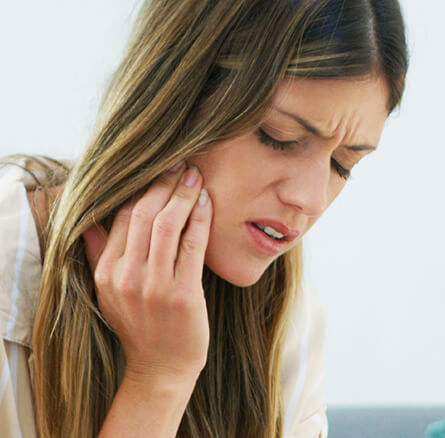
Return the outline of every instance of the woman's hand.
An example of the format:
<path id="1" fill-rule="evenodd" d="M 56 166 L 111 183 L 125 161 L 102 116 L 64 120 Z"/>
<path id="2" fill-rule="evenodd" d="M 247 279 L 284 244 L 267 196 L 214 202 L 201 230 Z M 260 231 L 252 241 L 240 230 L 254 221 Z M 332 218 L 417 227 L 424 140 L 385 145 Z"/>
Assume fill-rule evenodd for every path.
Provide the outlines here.
<path id="1" fill-rule="evenodd" d="M 127 201 L 117 213 L 108 236 L 103 228 L 91 227 L 83 233 L 88 261 L 94 277 L 99 308 L 119 338 L 126 355 L 127 366 L 125 372 L 137 378 L 171 378 L 198 377 L 206 362 L 209 340 L 209 328 L 206 304 L 202 284 L 202 274 L 212 215 L 211 200 L 201 207 L 198 203 L 203 178 L 196 168 L 185 169 L 185 163 L 175 172 L 167 172 L 158 177 L 143 196 L 136 202 Z M 184 182 L 189 177 L 196 178 L 195 185 L 189 186 Z"/>

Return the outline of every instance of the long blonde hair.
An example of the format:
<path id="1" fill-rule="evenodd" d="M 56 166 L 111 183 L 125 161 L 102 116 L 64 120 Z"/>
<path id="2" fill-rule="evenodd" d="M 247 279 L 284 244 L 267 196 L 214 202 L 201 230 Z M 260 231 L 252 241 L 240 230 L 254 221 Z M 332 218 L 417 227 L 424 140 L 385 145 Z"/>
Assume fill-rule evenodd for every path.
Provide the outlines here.
<path id="1" fill-rule="evenodd" d="M 97 436 L 118 388 L 125 362 L 118 340 L 105 321 L 97 305 L 92 276 L 86 259 L 81 234 L 93 223 L 101 223 L 108 231 L 118 208 L 134 194 L 147 189 L 155 178 L 174 164 L 205 147 L 250 131 L 258 125 L 284 75 L 306 76 L 315 78 L 361 76 L 378 70 L 386 76 L 391 88 L 390 106 L 391 110 L 401 101 L 407 64 L 403 24 L 397 1 L 345 0 L 151 0 L 142 5 L 124 57 L 106 90 L 94 132 L 85 151 L 71 169 L 59 169 L 57 181 L 65 181 L 63 193 L 52 205 L 48 226 L 49 240 L 46 248 L 33 337 L 37 424 L 42 437 L 62 437 L 84 438 Z M 234 286 L 204 267 L 203 282 L 207 303 L 211 336 L 207 363 L 198 380 L 177 434 L 184 438 L 273 438 L 282 437 L 281 354 L 287 327 L 301 282 L 302 270 L 301 244 L 273 261 L 255 285 L 244 288 Z"/>

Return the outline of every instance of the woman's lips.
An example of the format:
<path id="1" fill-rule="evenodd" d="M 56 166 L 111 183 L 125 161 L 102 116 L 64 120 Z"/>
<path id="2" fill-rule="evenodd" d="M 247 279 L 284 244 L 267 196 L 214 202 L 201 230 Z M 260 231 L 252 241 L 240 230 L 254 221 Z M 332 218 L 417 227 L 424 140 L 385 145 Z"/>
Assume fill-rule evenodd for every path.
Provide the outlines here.
<path id="1" fill-rule="evenodd" d="M 288 241 L 284 240 L 276 240 L 268 236 L 261 230 L 254 226 L 252 222 L 246 222 L 247 230 L 250 237 L 257 249 L 266 254 L 270 256 L 274 256 L 285 251 Z"/>
<path id="2" fill-rule="evenodd" d="M 292 229 L 286 225 L 282 222 L 278 220 L 270 218 L 263 218 L 259 219 L 254 219 L 246 221 L 250 223 L 258 224 L 263 227 L 271 227 L 279 233 L 284 235 L 283 241 L 290 242 L 296 238 L 301 234 L 299 230 Z"/>

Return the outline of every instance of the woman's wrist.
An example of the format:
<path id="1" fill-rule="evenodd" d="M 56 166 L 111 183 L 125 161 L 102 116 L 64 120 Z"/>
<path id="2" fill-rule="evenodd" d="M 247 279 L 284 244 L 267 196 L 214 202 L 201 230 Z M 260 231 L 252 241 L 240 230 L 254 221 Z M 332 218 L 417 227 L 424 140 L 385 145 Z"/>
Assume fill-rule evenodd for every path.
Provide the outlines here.
<path id="1" fill-rule="evenodd" d="M 162 368 L 151 367 L 149 368 L 141 368 L 127 365 L 122 379 L 125 380 L 141 387 L 151 390 L 155 389 L 167 393 L 170 391 L 178 392 L 178 390 L 182 392 L 192 392 L 197 380 L 199 376 L 199 373 L 190 373 L 176 372 Z"/>
<path id="2" fill-rule="evenodd" d="M 170 375 L 152 373 L 150 369 L 148 373 L 135 372 L 131 369 L 126 369 L 121 384 L 106 418 L 99 435 L 100 438 L 112 438 L 124 436 L 151 438 L 175 438 L 184 413 L 194 389 L 196 379 L 184 377 L 180 379 Z"/>

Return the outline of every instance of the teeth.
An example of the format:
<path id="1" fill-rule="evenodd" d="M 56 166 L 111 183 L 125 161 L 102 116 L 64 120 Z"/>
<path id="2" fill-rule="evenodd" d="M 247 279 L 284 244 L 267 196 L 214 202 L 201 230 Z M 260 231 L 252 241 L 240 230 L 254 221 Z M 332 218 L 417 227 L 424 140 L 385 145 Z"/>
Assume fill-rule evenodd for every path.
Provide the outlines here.
<path id="1" fill-rule="evenodd" d="M 264 227 L 258 224 L 256 224 L 258 227 L 271 237 L 278 239 L 280 239 L 284 238 L 284 235 L 280 233 L 279 233 L 274 229 L 273 228 L 268 226 Z"/>

